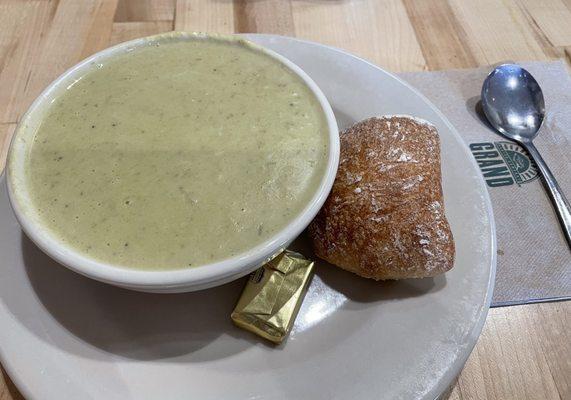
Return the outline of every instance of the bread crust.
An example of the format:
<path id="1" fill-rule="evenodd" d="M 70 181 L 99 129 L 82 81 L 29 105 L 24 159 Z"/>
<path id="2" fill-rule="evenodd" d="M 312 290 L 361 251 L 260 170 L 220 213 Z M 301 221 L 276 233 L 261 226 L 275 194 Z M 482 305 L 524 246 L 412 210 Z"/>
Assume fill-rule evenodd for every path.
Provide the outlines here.
<path id="1" fill-rule="evenodd" d="M 309 233 L 317 256 L 333 264 L 367 278 L 379 280 L 431 277 L 449 270 L 453 267 L 455 250 L 453 236 L 445 215 L 441 179 L 440 145 L 437 129 L 428 122 L 407 116 L 387 116 L 370 118 L 354 125 L 340 134 L 341 152 L 339 169 L 331 192 L 323 207 L 309 227 Z"/>

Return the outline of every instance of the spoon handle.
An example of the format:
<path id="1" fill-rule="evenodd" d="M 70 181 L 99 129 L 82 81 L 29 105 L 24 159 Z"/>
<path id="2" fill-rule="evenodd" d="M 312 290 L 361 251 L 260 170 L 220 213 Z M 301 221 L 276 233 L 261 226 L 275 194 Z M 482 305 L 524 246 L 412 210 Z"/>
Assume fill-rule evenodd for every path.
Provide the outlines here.
<path id="1" fill-rule="evenodd" d="M 522 143 L 522 144 L 535 161 L 542 175 L 544 184 L 553 203 L 566 238 L 569 245 L 571 248 L 571 207 L 568 201 L 565 197 L 552 173 L 536 148 L 531 141 Z"/>

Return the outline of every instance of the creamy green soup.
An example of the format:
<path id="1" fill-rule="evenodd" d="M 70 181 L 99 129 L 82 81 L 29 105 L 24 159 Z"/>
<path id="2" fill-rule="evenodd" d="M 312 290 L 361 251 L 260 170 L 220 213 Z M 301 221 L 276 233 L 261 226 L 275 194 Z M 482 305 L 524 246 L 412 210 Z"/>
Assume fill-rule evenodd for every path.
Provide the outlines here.
<path id="1" fill-rule="evenodd" d="M 242 41 L 198 40 L 173 41 L 136 48 L 102 64 L 94 64 L 92 70 L 73 83 L 51 105 L 47 115 L 37 130 L 28 156 L 27 177 L 33 205 L 43 222 L 60 240 L 94 259 L 131 268 L 156 270 L 188 268 L 220 260 L 241 253 L 266 240 L 299 214 L 313 195 L 325 171 L 328 138 L 326 120 L 317 100 L 299 77 L 273 58 Z"/>

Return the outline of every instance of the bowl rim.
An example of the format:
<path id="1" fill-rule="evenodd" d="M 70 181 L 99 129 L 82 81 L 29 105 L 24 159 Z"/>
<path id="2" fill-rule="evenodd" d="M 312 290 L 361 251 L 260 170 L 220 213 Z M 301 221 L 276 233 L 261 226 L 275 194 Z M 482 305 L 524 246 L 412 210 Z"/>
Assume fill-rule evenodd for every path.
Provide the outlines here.
<path id="1" fill-rule="evenodd" d="M 21 118 L 10 143 L 6 168 L 6 181 L 10 203 L 18 221 L 29 238 L 42 250 L 61 264 L 76 272 L 99 281 L 135 290 L 159 292 L 198 290 L 220 285 L 246 275 L 280 252 L 307 227 L 324 203 L 333 185 L 339 161 L 340 149 L 338 126 L 332 109 L 324 94 L 314 81 L 298 66 L 280 54 L 235 35 L 228 35 L 182 32 L 169 32 L 124 42 L 95 53 L 67 70 L 45 88 Z M 216 40 L 241 43 L 277 60 L 300 78 L 316 98 L 326 119 L 328 134 L 328 151 L 325 171 L 311 199 L 297 216 L 278 232 L 263 242 L 237 255 L 212 263 L 187 269 L 161 270 L 139 270 L 99 261 L 89 257 L 62 242 L 34 214 L 25 182 L 26 138 L 33 135 L 34 118 L 41 121 L 50 103 L 69 82 L 87 72 L 99 61 L 108 60 L 135 48 L 167 42 L 193 40 Z"/>

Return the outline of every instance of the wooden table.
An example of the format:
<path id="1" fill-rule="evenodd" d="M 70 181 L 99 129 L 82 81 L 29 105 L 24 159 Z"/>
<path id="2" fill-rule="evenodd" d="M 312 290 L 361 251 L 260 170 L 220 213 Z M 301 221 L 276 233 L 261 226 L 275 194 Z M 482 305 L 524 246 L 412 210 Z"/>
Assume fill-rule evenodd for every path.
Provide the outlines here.
<path id="1" fill-rule="evenodd" d="M 571 63 L 571 0 L 254 0 L 250 1 L 202 0 L 0 0 L 0 142 L 6 144 L 21 114 L 45 86 L 68 67 L 92 53 L 115 43 L 142 36 L 173 30 L 221 32 L 260 32 L 296 36 L 346 49 L 394 72 L 474 67 L 509 60 L 546 60 L 564 58 Z M 481 337 L 464 370 L 445 397 L 451 399 L 571 399 L 571 301 L 491 309 Z M 0 376 L 0 400 L 22 398 L 6 375 Z M 0 155 L 0 170 L 6 149 Z"/>

